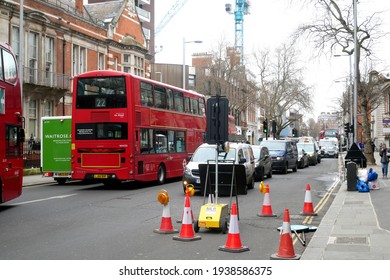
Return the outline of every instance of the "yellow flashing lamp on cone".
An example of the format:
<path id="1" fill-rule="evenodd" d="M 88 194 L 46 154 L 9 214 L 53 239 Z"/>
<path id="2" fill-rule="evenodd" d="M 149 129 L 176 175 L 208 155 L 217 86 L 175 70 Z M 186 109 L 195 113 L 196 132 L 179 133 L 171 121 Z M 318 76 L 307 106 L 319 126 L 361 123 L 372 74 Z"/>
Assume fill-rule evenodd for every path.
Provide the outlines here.
<path id="1" fill-rule="evenodd" d="M 167 191 L 163 189 L 159 191 L 158 196 L 157 198 L 159 202 L 163 205 L 167 205 L 169 202 L 169 196 Z"/>
<path id="2" fill-rule="evenodd" d="M 266 189 L 264 185 L 264 181 L 261 181 L 259 186 L 259 190 L 261 194 L 265 194 L 266 193 Z"/>
<path id="3" fill-rule="evenodd" d="M 186 187 L 186 194 L 188 193 L 191 198 L 195 193 L 195 190 L 193 185 L 192 184 L 188 184 Z"/>

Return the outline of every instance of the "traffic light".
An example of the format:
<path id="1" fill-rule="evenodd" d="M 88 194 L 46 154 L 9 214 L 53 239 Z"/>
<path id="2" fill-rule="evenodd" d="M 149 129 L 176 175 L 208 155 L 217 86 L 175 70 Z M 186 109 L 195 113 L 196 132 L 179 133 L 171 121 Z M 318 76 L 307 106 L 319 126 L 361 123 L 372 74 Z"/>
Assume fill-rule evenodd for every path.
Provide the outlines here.
<path id="1" fill-rule="evenodd" d="M 344 130 L 346 134 L 350 133 L 350 123 L 345 123 L 344 126 Z"/>
<path id="2" fill-rule="evenodd" d="M 297 135 L 297 131 L 294 127 L 292 130 L 292 137 L 296 137 Z"/>
<path id="3" fill-rule="evenodd" d="M 212 96 L 207 100 L 206 123 L 206 142 L 209 144 L 222 144 L 228 140 L 228 114 L 229 102 L 227 98 L 223 96 Z"/>
<path id="4" fill-rule="evenodd" d="M 276 133 L 276 121 L 274 120 L 272 120 L 272 126 L 271 130 L 272 128 L 272 133 Z"/>
<path id="5" fill-rule="evenodd" d="M 354 125 L 352 123 L 350 126 L 350 132 L 354 132 Z"/>
<path id="6" fill-rule="evenodd" d="M 266 118 L 263 122 L 263 131 L 264 133 L 268 133 L 268 122 Z"/>

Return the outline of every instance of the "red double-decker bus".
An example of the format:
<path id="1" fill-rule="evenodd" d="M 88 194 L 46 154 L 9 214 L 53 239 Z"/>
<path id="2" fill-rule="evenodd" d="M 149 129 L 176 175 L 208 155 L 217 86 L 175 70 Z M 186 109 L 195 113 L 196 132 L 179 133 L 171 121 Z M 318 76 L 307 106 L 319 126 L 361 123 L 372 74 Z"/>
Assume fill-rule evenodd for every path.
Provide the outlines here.
<path id="1" fill-rule="evenodd" d="M 85 73 L 74 77 L 72 113 L 72 179 L 91 180 L 97 180 L 105 183 L 125 181 L 157 181 L 162 185 L 167 178 L 178 177 L 182 176 L 187 157 L 205 140 L 206 119 L 205 110 L 205 96 L 195 92 L 185 90 L 165 84 L 123 72 L 108 70 L 98 70 Z"/>
<path id="2" fill-rule="evenodd" d="M 22 191 L 23 169 L 23 147 L 24 135 L 22 111 L 20 80 L 19 82 L 17 62 L 9 45 L 0 43 L 0 158 L 0 203 L 4 203 L 21 195 Z"/>

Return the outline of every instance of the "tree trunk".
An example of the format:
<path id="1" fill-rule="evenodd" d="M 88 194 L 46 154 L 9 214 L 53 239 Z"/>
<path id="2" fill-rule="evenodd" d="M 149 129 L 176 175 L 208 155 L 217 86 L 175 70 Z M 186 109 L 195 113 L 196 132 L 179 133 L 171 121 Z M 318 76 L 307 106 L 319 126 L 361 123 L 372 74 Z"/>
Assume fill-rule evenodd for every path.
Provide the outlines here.
<path id="1" fill-rule="evenodd" d="M 367 101 L 366 94 L 365 92 L 361 92 L 360 95 L 361 104 L 360 108 L 361 110 L 362 122 L 361 126 L 362 130 L 362 134 L 364 141 L 364 148 L 363 152 L 365 156 L 367 161 L 367 165 L 374 165 L 376 164 L 374 156 L 374 152 L 372 143 L 373 143 L 371 136 L 371 123 L 369 118 L 370 116 L 368 113 L 368 107 L 369 101 Z"/>

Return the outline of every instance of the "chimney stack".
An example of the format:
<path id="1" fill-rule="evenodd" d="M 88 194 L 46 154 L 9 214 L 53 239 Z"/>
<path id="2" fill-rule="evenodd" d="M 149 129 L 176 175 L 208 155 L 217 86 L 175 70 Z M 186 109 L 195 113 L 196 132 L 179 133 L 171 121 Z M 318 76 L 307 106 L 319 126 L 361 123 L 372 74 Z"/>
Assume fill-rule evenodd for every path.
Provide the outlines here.
<path id="1" fill-rule="evenodd" d="M 75 7 L 76 11 L 78 11 L 82 16 L 83 14 L 83 10 L 84 2 L 88 3 L 88 0 L 76 0 L 75 3 Z"/>

